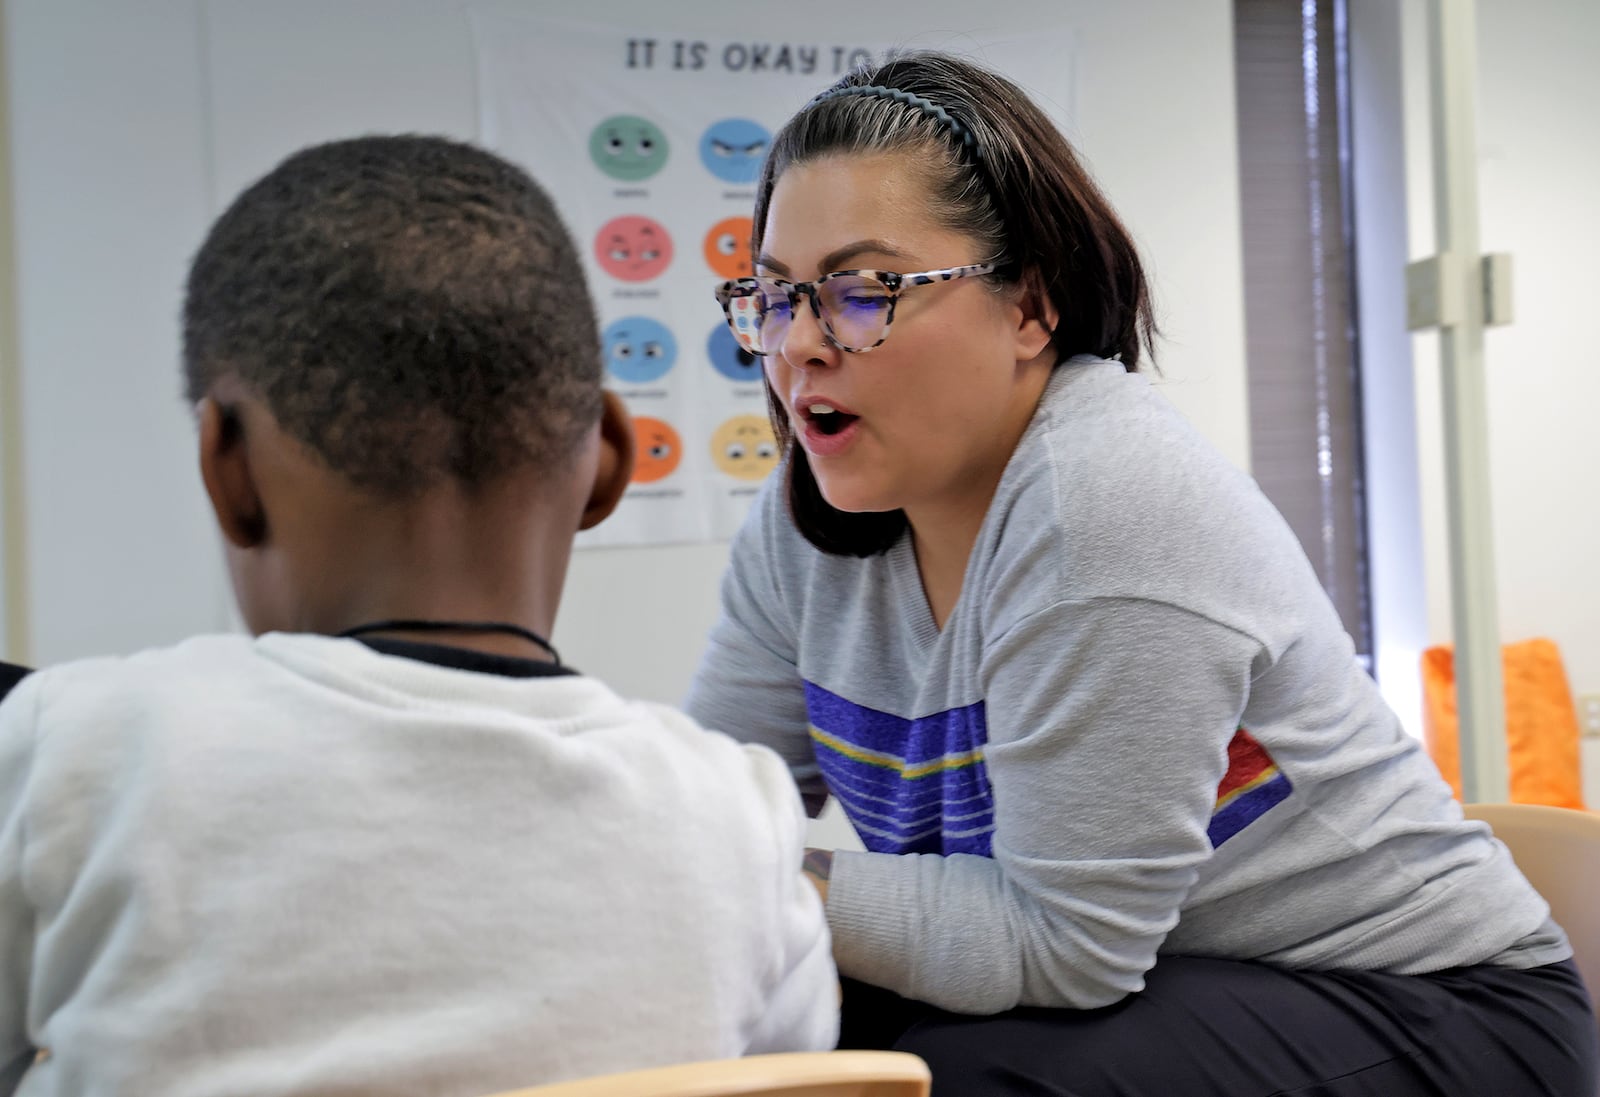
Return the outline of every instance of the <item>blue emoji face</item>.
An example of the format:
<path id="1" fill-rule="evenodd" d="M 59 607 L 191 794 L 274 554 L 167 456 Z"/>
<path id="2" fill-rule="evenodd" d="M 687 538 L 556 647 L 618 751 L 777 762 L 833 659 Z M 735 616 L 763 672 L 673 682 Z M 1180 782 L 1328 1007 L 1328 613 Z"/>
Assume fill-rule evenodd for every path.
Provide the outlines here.
<path id="1" fill-rule="evenodd" d="M 707 353 L 713 367 L 718 373 L 735 382 L 760 383 L 763 377 L 763 369 L 760 358 L 738 346 L 731 331 L 725 323 L 720 323 L 711 332 L 707 345 Z"/>
<path id="2" fill-rule="evenodd" d="M 658 321 L 644 316 L 628 316 L 615 321 L 604 330 L 602 338 L 605 366 L 614 378 L 624 383 L 641 384 L 656 381 L 672 368 L 677 354 L 676 342 L 669 329 Z"/>
<path id="3" fill-rule="evenodd" d="M 700 142 L 700 156 L 706 167 L 713 175 L 727 183 L 748 185 L 756 182 L 771 140 L 768 130 L 754 121 L 738 118 L 719 120 L 707 129 Z"/>

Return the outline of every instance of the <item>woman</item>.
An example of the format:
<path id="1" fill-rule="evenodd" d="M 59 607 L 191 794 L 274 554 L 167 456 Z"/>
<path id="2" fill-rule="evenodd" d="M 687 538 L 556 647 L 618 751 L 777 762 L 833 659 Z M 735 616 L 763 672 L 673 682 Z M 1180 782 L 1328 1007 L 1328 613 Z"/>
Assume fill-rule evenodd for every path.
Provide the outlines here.
<path id="1" fill-rule="evenodd" d="M 869 851 L 807 858 L 826 903 L 845 990 L 843 1044 L 910 1049 L 930 1060 L 939 1094 L 1569 1094 L 1593 1097 L 1596 1026 L 1566 939 L 1500 845 L 1462 817 L 1435 771 L 1381 700 L 1290 531 L 1258 490 L 1200 438 L 1137 373 L 1154 331 L 1145 280 L 1129 235 L 1049 120 L 1011 82 L 951 56 L 912 53 L 852 74 L 798 113 L 776 137 L 758 189 L 753 242 L 757 277 L 726 282 L 718 291 L 739 342 L 762 359 L 786 459 L 735 542 L 718 623 L 688 705 L 699 720 L 779 749 L 811 797 L 838 797 Z"/>

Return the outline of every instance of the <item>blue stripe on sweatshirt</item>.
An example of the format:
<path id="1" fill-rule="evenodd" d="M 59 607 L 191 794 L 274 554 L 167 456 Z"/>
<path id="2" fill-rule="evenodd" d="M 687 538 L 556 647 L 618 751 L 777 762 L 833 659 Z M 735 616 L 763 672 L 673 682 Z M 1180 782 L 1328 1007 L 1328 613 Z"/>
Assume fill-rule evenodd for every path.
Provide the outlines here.
<path id="1" fill-rule="evenodd" d="M 824 778 L 870 851 L 892 853 L 965 853 L 990 856 L 993 827 L 993 797 L 983 759 L 986 731 L 983 701 L 912 720 L 856 704 L 807 681 L 805 693 L 815 752 Z"/>

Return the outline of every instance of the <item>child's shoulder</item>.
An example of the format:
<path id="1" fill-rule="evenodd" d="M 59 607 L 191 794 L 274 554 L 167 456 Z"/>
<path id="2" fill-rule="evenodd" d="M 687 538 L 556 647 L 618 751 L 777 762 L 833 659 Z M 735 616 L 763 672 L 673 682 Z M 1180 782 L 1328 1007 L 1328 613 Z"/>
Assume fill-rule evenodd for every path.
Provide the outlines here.
<path id="1" fill-rule="evenodd" d="M 128 654 L 85 657 L 48 666 L 35 671 L 29 680 L 36 688 L 61 689 L 69 684 L 75 688 L 92 688 L 101 683 L 128 684 L 245 663 L 253 657 L 254 638 L 240 634 L 212 634 L 192 637 L 168 646 L 148 648 Z"/>
<path id="2" fill-rule="evenodd" d="M 777 806 L 787 814 L 791 808 L 797 817 L 803 819 L 803 809 L 788 767 L 775 752 L 764 746 L 739 741 L 721 731 L 708 729 L 679 708 L 653 702 L 633 702 L 632 706 L 642 721 L 647 722 L 662 754 L 678 758 L 683 765 L 691 766 L 724 792 L 741 788 L 770 807 Z"/>
<path id="3" fill-rule="evenodd" d="M 97 710 L 108 707 L 124 713 L 137 708 L 144 698 L 186 689 L 203 689 L 215 685 L 221 675 L 238 674 L 255 659 L 251 637 L 219 634 L 195 637 L 167 647 L 146 649 L 132 654 L 89 657 L 56 664 L 32 672 L 7 696 L 6 705 L 13 713 L 27 706 L 35 719 L 69 715 L 87 719 Z"/>

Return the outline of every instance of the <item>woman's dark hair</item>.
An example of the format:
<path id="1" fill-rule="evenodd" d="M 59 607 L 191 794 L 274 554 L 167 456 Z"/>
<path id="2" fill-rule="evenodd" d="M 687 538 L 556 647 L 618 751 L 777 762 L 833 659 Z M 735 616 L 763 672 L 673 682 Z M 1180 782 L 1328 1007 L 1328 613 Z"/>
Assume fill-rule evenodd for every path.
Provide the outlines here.
<path id="1" fill-rule="evenodd" d="M 777 134 L 758 184 L 751 255 L 760 255 L 767 213 L 776 181 L 788 168 L 830 155 L 904 153 L 916 155 L 928 181 L 934 214 L 944 226 L 975 239 L 984 260 L 1000 264 L 995 278 L 1050 301 L 1061 318 L 1051 337 L 1060 363 L 1077 354 L 1119 359 L 1130 373 L 1150 354 L 1156 331 L 1144 272 L 1131 237 L 1063 135 L 1016 84 L 969 61 L 934 51 L 894 53 L 885 63 L 857 68 L 789 120 Z M 774 428 L 785 447 L 789 503 L 796 525 L 811 543 L 827 553 L 865 557 L 886 551 L 906 530 L 904 512 L 849 513 L 828 505 L 770 385 L 768 397 Z M 838 92 L 851 87 L 897 89 L 903 96 Z"/>

